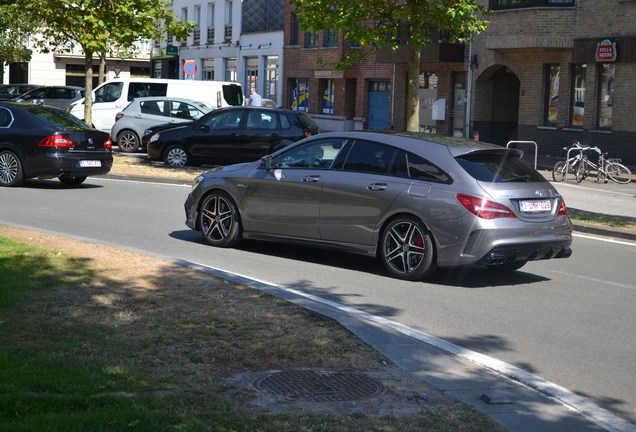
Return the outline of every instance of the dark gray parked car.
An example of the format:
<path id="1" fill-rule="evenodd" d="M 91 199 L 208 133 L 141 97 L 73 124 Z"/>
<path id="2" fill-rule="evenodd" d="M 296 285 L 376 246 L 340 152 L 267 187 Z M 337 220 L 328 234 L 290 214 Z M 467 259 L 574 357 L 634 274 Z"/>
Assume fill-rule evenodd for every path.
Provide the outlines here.
<path id="1" fill-rule="evenodd" d="M 419 280 L 431 275 L 437 268 L 480 264 L 490 268 L 509 271 L 518 269 L 529 261 L 570 257 L 572 227 L 563 198 L 543 176 L 522 160 L 520 151 L 474 141 L 408 133 L 335 132 L 309 137 L 254 162 L 228 166 L 198 176 L 185 203 L 186 223 L 190 228 L 201 231 L 206 242 L 214 246 L 232 247 L 245 238 L 327 247 L 378 257 L 392 276 L 408 280 Z"/>

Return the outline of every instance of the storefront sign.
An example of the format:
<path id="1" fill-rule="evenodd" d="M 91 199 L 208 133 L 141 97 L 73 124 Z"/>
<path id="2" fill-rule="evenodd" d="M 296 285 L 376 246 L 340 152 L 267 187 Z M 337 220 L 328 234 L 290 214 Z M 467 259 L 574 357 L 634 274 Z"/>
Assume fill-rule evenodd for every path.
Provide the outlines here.
<path id="1" fill-rule="evenodd" d="M 343 78 L 344 76 L 344 71 L 342 70 L 330 70 L 332 71 L 326 70 L 316 70 L 314 73 L 314 78 L 323 79 L 336 79 Z"/>
<path id="2" fill-rule="evenodd" d="M 617 54 L 616 43 L 607 39 L 598 43 L 596 49 L 595 56 L 596 62 L 614 62 L 617 58 Z"/>

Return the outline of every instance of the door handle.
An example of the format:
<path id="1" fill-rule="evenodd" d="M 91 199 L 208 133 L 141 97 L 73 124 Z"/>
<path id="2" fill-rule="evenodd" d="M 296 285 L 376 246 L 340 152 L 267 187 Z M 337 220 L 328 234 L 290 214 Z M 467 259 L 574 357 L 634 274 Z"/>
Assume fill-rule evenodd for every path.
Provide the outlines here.
<path id="1" fill-rule="evenodd" d="M 385 183 L 373 183 L 369 185 L 366 188 L 372 191 L 381 191 L 386 190 L 388 185 Z"/>
<path id="2" fill-rule="evenodd" d="M 310 183 L 317 182 L 320 180 L 320 176 L 318 175 L 307 175 L 309 176 L 305 176 L 302 180 L 304 182 Z"/>

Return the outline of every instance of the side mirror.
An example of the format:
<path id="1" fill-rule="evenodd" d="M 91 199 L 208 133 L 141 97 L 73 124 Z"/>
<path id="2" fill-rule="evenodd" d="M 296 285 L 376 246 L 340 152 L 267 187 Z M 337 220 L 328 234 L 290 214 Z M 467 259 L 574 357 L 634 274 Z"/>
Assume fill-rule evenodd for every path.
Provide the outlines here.
<path id="1" fill-rule="evenodd" d="M 267 155 L 263 157 L 262 156 L 260 167 L 264 168 L 264 169 L 268 170 L 272 169 L 272 157 L 271 155 Z"/>

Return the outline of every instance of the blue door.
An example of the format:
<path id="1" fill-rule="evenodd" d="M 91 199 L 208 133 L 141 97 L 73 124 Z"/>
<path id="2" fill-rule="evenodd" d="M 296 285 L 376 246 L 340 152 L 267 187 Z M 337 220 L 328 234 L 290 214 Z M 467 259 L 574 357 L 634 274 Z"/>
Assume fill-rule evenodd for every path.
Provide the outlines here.
<path id="1" fill-rule="evenodd" d="M 390 85 L 389 81 L 369 81 L 368 102 L 368 129 L 373 130 L 384 130 L 389 129 L 389 91 Z"/>

